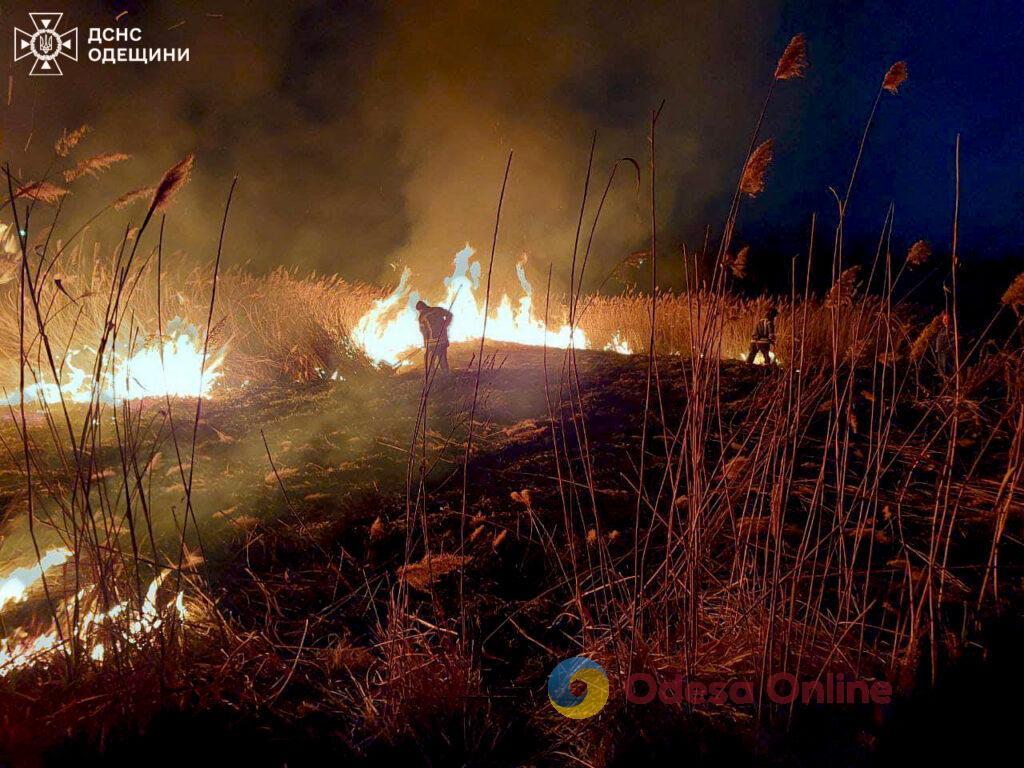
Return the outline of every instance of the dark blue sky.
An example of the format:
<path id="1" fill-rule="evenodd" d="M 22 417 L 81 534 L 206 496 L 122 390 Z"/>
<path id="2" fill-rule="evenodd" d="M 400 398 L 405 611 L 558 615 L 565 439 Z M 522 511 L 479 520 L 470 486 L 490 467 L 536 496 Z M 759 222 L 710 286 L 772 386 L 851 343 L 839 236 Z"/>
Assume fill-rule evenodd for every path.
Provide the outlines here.
<path id="1" fill-rule="evenodd" d="M 893 61 L 906 59 L 911 75 L 897 97 L 885 94 L 871 134 L 851 206 L 851 228 L 863 236 L 876 234 L 890 199 L 896 202 L 896 233 L 903 241 L 926 237 L 948 248 L 952 216 L 955 136 L 961 133 L 961 230 L 964 254 L 997 256 L 1024 251 L 1024 10 L 1021 0 L 986 2 L 870 2 L 787 2 L 780 7 L 775 43 L 781 48 L 792 31 L 803 30 L 808 38 L 812 65 L 804 87 L 783 88 L 765 133 L 776 133 L 778 167 L 764 200 L 754 203 L 761 211 L 819 211 L 834 221 L 827 185 L 844 187 L 863 126 L 882 75 Z M 792 121 L 790 109 L 800 115 Z"/>

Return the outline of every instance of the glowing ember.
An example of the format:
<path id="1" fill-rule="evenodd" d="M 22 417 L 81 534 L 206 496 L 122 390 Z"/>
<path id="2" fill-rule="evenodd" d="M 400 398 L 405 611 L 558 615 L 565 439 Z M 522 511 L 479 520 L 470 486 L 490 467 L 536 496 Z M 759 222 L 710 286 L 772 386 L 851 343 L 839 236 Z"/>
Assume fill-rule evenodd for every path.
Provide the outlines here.
<path id="1" fill-rule="evenodd" d="M 126 343 L 119 342 L 112 352 L 105 352 L 101 372 L 97 381 L 92 374 L 96 360 L 97 350 L 87 347 L 69 353 L 61 369 L 62 376 L 59 385 L 46 377 L 26 387 L 24 393 L 26 402 L 60 403 L 62 394 L 65 402 L 88 403 L 95 397 L 104 402 L 135 400 L 147 397 L 189 397 L 208 396 L 221 375 L 220 368 L 225 350 L 211 351 L 203 366 L 203 339 L 194 325 L 189 325 L 177 317 L 166 328 L 162 348 L 158 342 L 139 348 L 129 348 Z M 16 391 L 0 401 L 5 404 L 17 404 L 21 394 Z"/>
<path id="2" fill-rule="evenodd" d="M 30 586 L 40 579 L 45 572 L 51 568 L 64 563 L 71 556 L 71 552 L 65 548 L 59 548 L 48 551 L 35 566 L 17 568 L 7 576 L 0 579 L 0 610 L 8 603 L 22 602 L 27 598 L 27 592 Z"/>
<path id="3" fill-rule="evenodd" d="M 414 353 L 423 346 L 415 305 L 421 295 L 409 285 L 411 270 L 405 269 L 398 286 L 390 296 L 378 301 L 357 323 L 353 335 L 355 341 L 375 363 L 396 366 L 412 364 Z M 585 335 L 578 327 L 574 332 L 567 324 L 555 329 L 546 327 L 534 314 L 532 287 L 526 277 L 524 263 L 520 262 L 515 269 L 524 293 L 514 302 L 506 293 L 491 303 L 492 309 L 486 323 L 486 337 L 490 340 L 564 349 L 571 345 L 578 349 L 587 349 L 588 343 Z M 479 298 L 481 269 L 479 261 L 471 261 L 475 251 L 468 245 L 455 256 L 453 274 L 444 280 L 445 296 L 437 305 L 450 309 L 455 317 L 449 331 L 450 342 L 457 343 L 481 338 L 484 331 L 483 296 Z"/>

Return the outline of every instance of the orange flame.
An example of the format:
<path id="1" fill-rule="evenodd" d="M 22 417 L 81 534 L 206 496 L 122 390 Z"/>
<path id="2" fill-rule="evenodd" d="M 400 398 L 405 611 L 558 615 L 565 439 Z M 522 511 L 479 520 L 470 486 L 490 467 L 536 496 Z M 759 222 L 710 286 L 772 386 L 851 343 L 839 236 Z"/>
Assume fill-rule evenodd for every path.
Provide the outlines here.
<path id="1" fill-rule="evenodd" d="M 439 305 L 449 309 L 455 315 L 448 332 L 451 343 L 479 340 L 486 330 L 486 339 L 535 346 L 546 345 L 553 348 L 566 349 L 571 345 L 577 349 L 588 349 L 588 340 L 582 330 L 565 325 L 550 329 L 535 315 L 531 285 L 527 279 L 523 262 L 516 267 L 522 293 L 515 301 L 505 293 L 494 303 L 485 323 L 483 300 L 476 295 L 480 289 L 480 262 L 471 260 L 475 251 L 468 245 L 455 255 L 453 273 L 444 280 L 445 294 Z M 411 364 L 413 354 L 422 348 L 423 342 L 414 305 L 421 295 L 410 286 L 411 270 L 406 268 L 395 291 L 389 296 L 374 303 L 373 307 L 357 322 L 352 338 L 376 364 L 394 367 Z"/>
<path id="2" fill-rule="evenodd" d="M 113 633 L 112 642 L 119 647 L 135 647 L 162 626 L 166 617 L 176 614 L 181 622 L 187 615 L 181 591 L 161 609 L 157 604 L 158 590 L 169 571 L 165 571 L 153 579 L 148 588 L 140 610 L 136 611 L 128 601 L 122 602 L 105 611 L 92 610 L 83 613 L 73 634 L 88 650 L 89 657 L 98 663 L 103 661 L 107 650 L 104 643 L 97 641 L 102 629 Z M 64 631 L 63 638 L 55 626 L 49 631 L 32 637 L 20 628 L 7 637 L 0 638 L 0 679 L 17 670 L 46 663 L 70 643 L 69 633 Z M 54 550 L 38 563 L 39 573 L 56 564 L 53 553 L 67 550 Z M 77 594 L 79 600 L 86 599 L 92 590 L 87 587 Z M 4 581 L 9 582 L 19 571 L 15 572 Z M 62 609 L 57 615 L 68 613 Z"/>
<path id="3" fill-rule="evenodd" d="M 25 387 L 24 396 L 27 403 L 60 403 L 62 395 L 67 403 L 89 403 L 95 397 L 104 402 L 120 402 L 151 397 L 208 397 L 221 375 L 220 368 L 224 359 L 225 349 L 213 351 L 203 362 L 203 340 L 195 327 L 176 317 L 167 327 L 162 345 L 157 341 L 140 348 L 126 349 L 120 345 L 112 352 L 105 352 L 99 380 L 92 373 L 95 366 L 96 350 L 88 347 L 69 352 L 61 368 L 62 374 L 59 384 L 43 373 L 37 382 Z M 0 399 L 0 404 L 17 404 L 20 400 L 20 392 L 16 391 Z"/>

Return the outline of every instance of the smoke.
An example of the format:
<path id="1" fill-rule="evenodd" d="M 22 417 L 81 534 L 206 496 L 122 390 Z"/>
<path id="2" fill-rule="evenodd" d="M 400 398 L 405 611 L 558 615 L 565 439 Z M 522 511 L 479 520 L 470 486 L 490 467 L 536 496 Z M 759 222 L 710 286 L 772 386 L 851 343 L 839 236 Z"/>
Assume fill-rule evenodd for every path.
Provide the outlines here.
<path id="1" fill-rule="evenodd" d="M 657 133 L 660 251 L 667 254 L 720 218 L 720 202 L 735 180 L 758 104 L 778 55 L 773 2 L 727 2 L 698 6 L 680 1 L 646 5 L 563 2 L 503 3 L 343 3 L 319 1 L 299 3 L 262 2 L 212 12 L 132 3 L 119 23 L 141 26 L 147 46 L 190 46 L 191 63 L 105 66 L 84 61 L 66 66 L 64 79 L 32 78 L 15 66 L 12 102 L 4 117 L 2 154 L 29 176 L 46 166 L 52 142 L 63 130 L 87 121 L 95 129 L 80 149 L 81 156 L 104 151 L 129 152 L 134 158 L 98 180 L 84 179 L 68 202 L 68 215 L 79 220 L 128 189 L 151 184 L 191 150 L 197 155 L 195 175 L 168 216 L 168 245 L 199 259 L 211 257 L 228 185 L 236 173 L 239 183 L 229 228 L 227 261 L 266 270 L 280 264 L 340 273 L 350 278 L 394 282 L 406 264 L 424 285 L 449 272 L 453 255 L 468 241 L 484 255 L 489 251 L 504 166 L 510 150 L 514 155 L 499 237 L 495 277 L 515 283 L 514 263 L 526 253 L 532 280 L 553 264 L 559 286 L 567 280 L 593 132 L 597 140 L 583 240 L 615 159 L 633 156 L 643 170 L 639 188 L 631 165 L 621 165 L 599 225 L 588 273 L 595 285 L 621 258 L 646 245 L 649 229 L 649 129 L 652 110 L 666 100 Z M 84 3 L 66 11 L 66 25 L 111 25 L 124 4 Z M 5 6 L 4 27 L 26 26 L 28 5 Z"/>

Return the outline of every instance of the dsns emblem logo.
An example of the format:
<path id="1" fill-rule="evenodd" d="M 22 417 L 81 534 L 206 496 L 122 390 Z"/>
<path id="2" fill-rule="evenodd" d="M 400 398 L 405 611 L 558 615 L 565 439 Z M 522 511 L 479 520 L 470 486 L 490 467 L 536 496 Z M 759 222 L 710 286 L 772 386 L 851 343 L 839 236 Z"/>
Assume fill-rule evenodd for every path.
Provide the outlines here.
<path id="1" fill-rule="evenodd" d="M 578 656 L 559 663 L 553 670 L 548 679 L 548 693 L 551 704 L 560 714 L 573 719 L 585 719 L 597 714 L 607 703 L 609 696 L 609 682 L 603 668 L 589 658 Z M 580 694 L 574 693 L 571 685 L 575 682 L 585 685 L 585 690 Z"/>
<path id="2" fill-rule="evenodd" d="M 78 31 L 76 27 L 62 33 L 57 29 L 64 14 L 63 13 L 29 13 L 34 29 L 28 32 L 16 27 L 14 31 L 14 62 L 20 61 L 28 56 L 33 56 L 35 60 L 30 71 L 31 76 L 59 76 L 63 74 L 58 61 L 62 56 L 76 62 L 78 58 Z"/>

